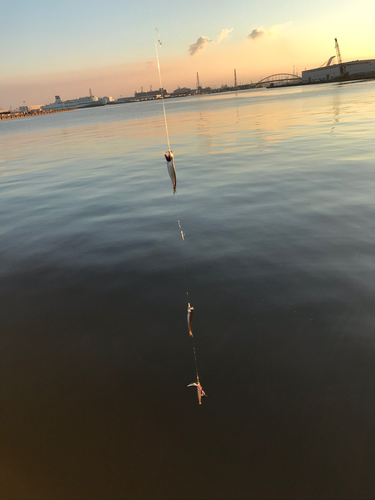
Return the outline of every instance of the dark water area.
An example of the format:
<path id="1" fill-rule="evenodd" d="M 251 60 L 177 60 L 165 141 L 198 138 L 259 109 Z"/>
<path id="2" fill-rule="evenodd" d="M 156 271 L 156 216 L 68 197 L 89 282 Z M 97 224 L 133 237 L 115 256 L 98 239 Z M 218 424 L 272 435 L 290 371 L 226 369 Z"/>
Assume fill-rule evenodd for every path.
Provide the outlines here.
<path id="1" fill-rule="evenodd" d="M 162 152 L 167 146 L 160 102 L 145 102 L 0 122 L 0 305 L 0 498 L 132 498 L 136 499 L 375 498 L 375 306 L 375 87 L 373 81 L 184 98 L 166 102 L 171 143 L 176 158 L 177 194 L 174 198 Z M 200 379 L 208 396 L 199 407 L 195 390 L 185 386 L 195 381 L 194 357 L 186 323 L 186 287 L 195 310 L 193 324 Z M 181 240 L 177 220 L 181 221 L 186 241 Z"/>

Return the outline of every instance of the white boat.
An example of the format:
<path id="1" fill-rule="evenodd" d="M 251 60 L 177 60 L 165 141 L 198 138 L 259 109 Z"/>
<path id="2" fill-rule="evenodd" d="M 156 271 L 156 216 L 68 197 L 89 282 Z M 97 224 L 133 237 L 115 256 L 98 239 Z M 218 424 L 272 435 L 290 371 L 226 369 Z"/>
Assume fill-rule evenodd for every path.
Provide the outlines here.
<path id="1" fill-rule="evenodd" d="M 42 110 L 64 110 L 84 108 L 99 106 L 105 105 L 105 100 L 99 98 L 95 96 L 93 96 L 90 88 L 90 95 L 85 97 L 80 97 L 80 98 L 62 101 L 59 95 L 55 95 L 55 102 L 41 107 Z"/>

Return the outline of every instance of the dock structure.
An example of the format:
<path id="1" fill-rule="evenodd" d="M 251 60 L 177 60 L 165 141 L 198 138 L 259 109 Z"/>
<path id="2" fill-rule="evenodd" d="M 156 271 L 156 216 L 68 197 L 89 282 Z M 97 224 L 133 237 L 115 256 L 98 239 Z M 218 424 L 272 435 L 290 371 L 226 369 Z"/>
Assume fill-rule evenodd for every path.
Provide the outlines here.
<path id="1" fill-rule="evenodd" d="M 48 114 L 59 113 L 68 111 L 72 111 L 75 109 L 67 109 L 65 110 L 40 110 L 32 112 L 18 112 L 4 111 L 0 112 L 0 120 L 7 120 L 19 118 L 30 117 L 40 115 L 44 115 Z"/>

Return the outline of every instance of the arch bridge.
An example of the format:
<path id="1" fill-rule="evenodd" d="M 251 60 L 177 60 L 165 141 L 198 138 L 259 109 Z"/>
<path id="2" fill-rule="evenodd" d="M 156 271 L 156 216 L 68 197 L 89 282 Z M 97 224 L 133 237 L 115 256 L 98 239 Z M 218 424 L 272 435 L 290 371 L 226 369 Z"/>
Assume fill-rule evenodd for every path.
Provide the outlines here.
<path id="1" fill-rule="evenodd" d="M 257 81 L 256 87 L 266 86 L 270 87 L 281 85 L 289 85 L 299 83 L 302 81 L 302 78 L 297 75 L 293 74 L 283 73 L 274 74 L 262 79 L 258 83 Z"/>

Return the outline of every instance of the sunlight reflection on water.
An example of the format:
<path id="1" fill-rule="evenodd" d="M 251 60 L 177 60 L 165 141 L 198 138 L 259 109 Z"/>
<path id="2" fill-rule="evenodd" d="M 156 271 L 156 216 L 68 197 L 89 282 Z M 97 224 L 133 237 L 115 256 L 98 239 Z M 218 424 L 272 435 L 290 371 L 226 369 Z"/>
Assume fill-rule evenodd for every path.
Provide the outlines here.
<path id="1" fill-rule="evenodd" d="M 375 180 L 374 175 L 375 89 L 372 81 L 345 85 L 327 85 L 241 92 L 166 101 L 169 129 L 176 162 L 178 195 L 174 198 L 163 155 L 166 143 L 160 100 L 0 122 L 1 190 L 0 300 L 2 305 L 0 364 L 2 387 L 2 445 L 7 477 L 1 482 L 5 497 L 10 497 L 18 480 L 33 497 L 126 498 L 302 498 L 309 497 L 372 498 L 375 488 L 372 446 L 375 342 L 374 323 Z M 185 278 L 178 219 L 184 231 L 188 289 L 195 310 L 194 323 L 200 373 L 208 398 L 200 409 L 186 386 L 194 376 L 194 364 L 186 326 Z"/>

